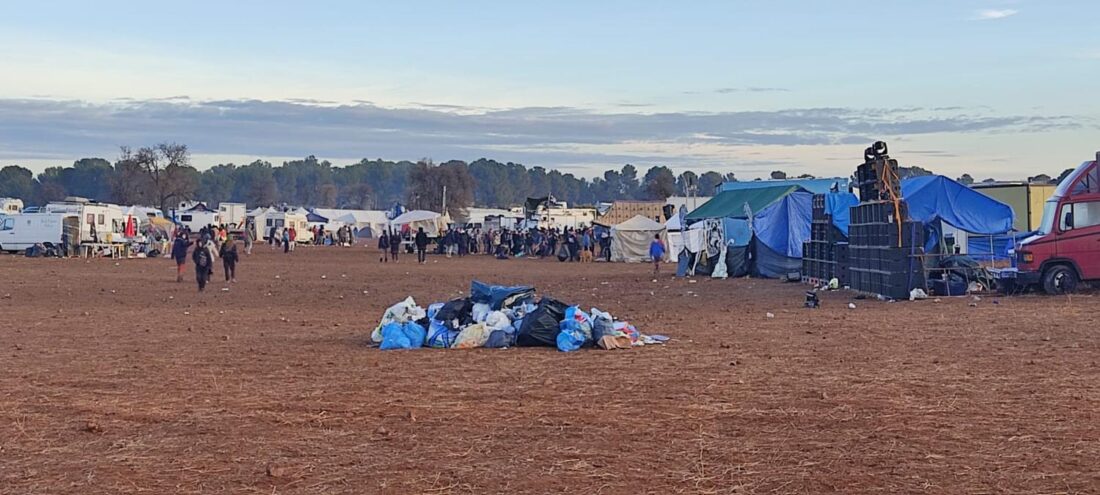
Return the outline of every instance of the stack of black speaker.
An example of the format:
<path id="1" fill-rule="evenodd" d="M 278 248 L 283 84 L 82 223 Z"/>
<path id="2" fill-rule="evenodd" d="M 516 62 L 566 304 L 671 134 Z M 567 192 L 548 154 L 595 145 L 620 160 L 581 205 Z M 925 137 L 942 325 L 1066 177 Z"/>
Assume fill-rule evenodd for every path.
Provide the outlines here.
<path id="1" fill-rule="evenodd" d="M 837 278 L 841 285 L 848 285 L 848 247 L 847 238 L 840 229 L 834 225 L 832 216 L 826 212 L 824 194 L 813 195 L 812 210 L 811 239 L 803 244 L 803 260 L 802 277 L 804 281 L 817 285 L 828 282 L 833 278 Z"/>
<path id="2" fill-rule="evenodd" d="M 848 257 L 849 277 L 848 284 L 853 290 L 894 299 L 907 299 L 912 288 L 925 287 L 925 277 L 921 257 L 924 241 L 923 226 L 918 222 L 908 220 L 907 206 L 904 201 L 886 201 L 881 198 L 889 198 L 891 188 L 900 195 L 900 186 L 897 182 L 897 162 L 887 157 L 885 143 L 877 143 L 865 153 L 866 162 L 856 171 L 863 202 L 850 209 Z"/>

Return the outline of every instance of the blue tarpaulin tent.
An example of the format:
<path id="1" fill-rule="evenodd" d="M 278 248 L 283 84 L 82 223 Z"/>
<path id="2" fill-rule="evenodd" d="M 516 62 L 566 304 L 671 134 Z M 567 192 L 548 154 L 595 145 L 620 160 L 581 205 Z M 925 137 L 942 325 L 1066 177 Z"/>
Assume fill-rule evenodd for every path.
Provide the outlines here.
<path id="1" fill-rule="evenodd" d="M 940 220 L 956 228 L 970 233 L 986 235 L 1002 234 L 1012 229 L 1014 217 L 1011 207 L 979 192 L 946 177 L 934 175 L 910 178 L 902 181 L 902 195 L 908 206 L 908 214 L 909 218 L 927 225 Z"/>
<path id="2" fill-rule="evenodd" d="M 800 191 L 790 193 L 757 213 L 753 219 L 753 228 L 758 242 L 756 252 L 755 266 L 756 274 L 771 278 L 781 277 L 790 272 L 801 270 L 801 261 L 804 242 L 810 239 L 812 216 L 812 193 Z"/>
<path id="3" fill-rule="evenodd" d="M 750 274 L 767 277 L 779 277 L 801 269 L 802 243 L 810 238 L 813 194 L 798 186 L 785 185 L 769 187 L 749 188 L 725 191 L 686 216 L 690 220 L 721 219 L 723 234 L 727 245 L 726 262 L 727 272 L 731 276 Z"/>

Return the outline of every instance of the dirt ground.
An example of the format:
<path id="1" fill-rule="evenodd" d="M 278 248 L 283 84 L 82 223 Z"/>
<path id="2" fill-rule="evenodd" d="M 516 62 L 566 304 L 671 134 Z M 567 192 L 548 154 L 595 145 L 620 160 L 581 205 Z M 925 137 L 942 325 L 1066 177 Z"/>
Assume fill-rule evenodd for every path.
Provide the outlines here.
<path id="1" fill-rule="evenodd" d="M 667 272 L 655 283 L 646 265 L 560 263 L 555 260 L 432 259 L 428 265 L 379 263 L 371 249 L 305 248 L 287 256 L 264 249 L 240 263 L 240 284 L 198 295 L 189 266 L 189 283 L 177 284 L 169 260 L 36 260 L 0 255 L 0 493 L 395 493 L 656 493 L 1100 493 L 1100 322 L 1096 296 L 992 298 L 892 303 L 852 299 L 850 292 L 829 293 L 819 310 L 802 309 L 804 286 L 767 280 L 675 280 Z M 566 354 L 548 348 L 382 351 L 367 346 L 367 336 L 385 308 L 410 294 L 424 305 L 464 293 L 473 277 L 487 282 L 534 284 L 542 293 L 627 318 L 644 332 L 671 335 L 671 344 L 613 352 L 590 350 Z"/>

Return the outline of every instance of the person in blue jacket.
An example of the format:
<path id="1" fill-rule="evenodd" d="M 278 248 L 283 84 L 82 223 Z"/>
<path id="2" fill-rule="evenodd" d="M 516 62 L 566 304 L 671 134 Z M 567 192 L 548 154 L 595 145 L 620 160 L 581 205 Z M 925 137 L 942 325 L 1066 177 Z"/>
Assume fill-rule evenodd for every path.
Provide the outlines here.
<path id="1" fill-rule="evenodd" d="M 171 251 L 172 258 L 176 261 L 177 267 L 177 281 L 178 283 L 183 281 L 183 273 L 189 248 L 191 243 L 188 239 L 186 234 L 181 232 L 175 238 Z"/>
<path id="2" fill-rule="evenodd" d="M 655 233 L 654 239 L 651 243 L 649 249 L 649 254 L 653 261 L 654 265 L 654 273 L 655 275 L 659 273 L 659 267 L 665 253 L 665 247 L 663 243 L 660 239 L 660 235 Z"/>

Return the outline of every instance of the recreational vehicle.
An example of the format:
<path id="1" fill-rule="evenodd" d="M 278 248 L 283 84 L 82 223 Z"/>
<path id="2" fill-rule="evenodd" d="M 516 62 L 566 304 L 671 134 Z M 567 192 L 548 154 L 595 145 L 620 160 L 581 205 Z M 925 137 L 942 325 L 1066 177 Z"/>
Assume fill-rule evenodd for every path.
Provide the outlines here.
<path id="1" fill-rule="evenodd" d="M 123 242 L 126 220 L 120 207 L 111 203 L 73 202 L 56 202 L 47 204 L 40 212 L 47 213 L 58 213 L 75 215 L 79 218 L 80 228 L 76 243 L 118 243 Z"/>
<path id="2" fill-rule="evenodd" d="M 277 235 L 280 235 L 284 228 L 295 228 L 296 240 L 299 243 L 309 243 L 313 241 L 313 237 L 308 220 L 306 215 L 292 211 L 288 212 L 270 211 L 264 217 L 264 222 L 261 235 L 267 240 L 273 232 Z M 257 228 L 262 228 L 258 224 Z"/>
<path id="3" fill-rule="evenodd" d="M 11 215 L 18 214 L 22 212 L 24 205 L 22 200 L 14 198 L 0 198 L 0 214 Z"/>
<path id="4" fill-rule="evenodd" d="M 219 212 L 212 210 L 203 203 L 181 203 L 181 208 L 176 211 L 174 219 L 176 223 L 189 229 L 194 232 L 210 225 L 217 225 L 221 223 L 220 219 Z"/>
<path id="5" fill-rule="evenodd" d="M 68 237 L 70 253 L 75 253 L 78 242 L 74 234 L 80 230 L 80 219 L 75 213 L 30 213 L 19 215 L 0 215 L 0 251 L 21 251 L 38 244 L 50 243 L 59 247 L 62 245 L 63 235 L 66 231 L 70 233 Z"/>

